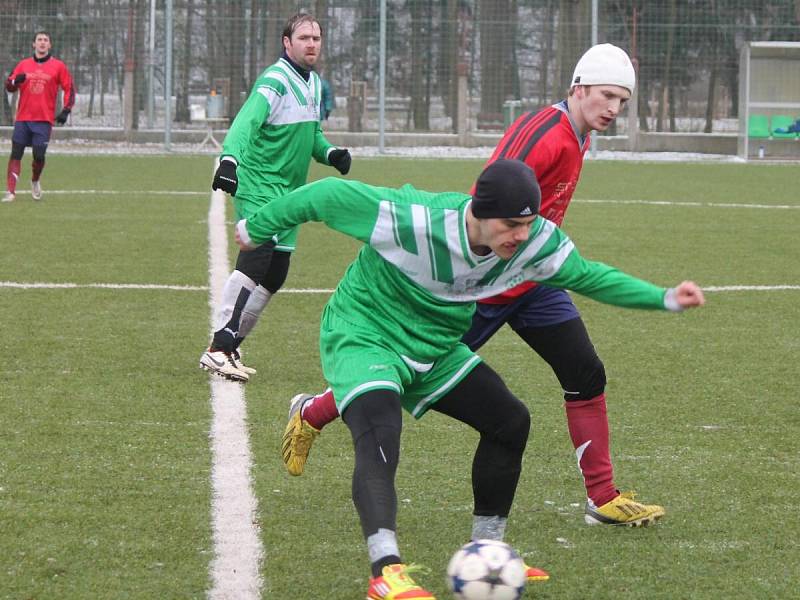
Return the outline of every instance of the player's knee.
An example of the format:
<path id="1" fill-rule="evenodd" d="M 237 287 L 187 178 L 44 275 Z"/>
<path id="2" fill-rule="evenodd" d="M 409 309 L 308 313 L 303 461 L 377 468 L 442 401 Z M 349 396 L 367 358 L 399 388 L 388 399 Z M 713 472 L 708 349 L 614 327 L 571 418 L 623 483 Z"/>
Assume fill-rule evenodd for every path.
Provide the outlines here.
<path id="1" fill-rule="evenodd" d="M 249 251 L 241 251 L 237 257 L 236 270 L 242 273 L 252 280 L 257 284 L 261 285 L 269 269 L 274 250 L 274 242 L 269 242 Z"/>
<path id="2" fill-rule="evenodd" d="M 508 397 L 502 404 L 496 403 L 502 412 L 498 427 L 491 435 L 497 441 L 506 446 L 520 450 L 525 448 L 529 436 L 531 419 L 528 409 L 523 402 L 518 399 L 509 391 L 507 391 Z"/>
<path id="3" fill-rule="evenodd" d="M 573 366 L 574 370 L 570 377 L 564 382 L 565 400 L 570 401 L 589 400 L 604 393 L 606 382 L 606 375 L 603 363 L 594 351 L 582 356 L 577 356 Z"/>
<path id="4" fill-rule="evenodd" d="M 32 150 L 33 160 L 37 162 L 44 163 L 45 159 L 46 151 L 47 147 L 42 145 L 33 145 Z"/>
<path id="5" fill-rule="evenodd" d="M 283 285 L 287 277 L 290 263 L 291 253 L 279 251 L 274 251 L 269 267 L 261 285 L 271 294 L 277 293 Z"/>
<path id="6" fill-rule="evenodd" d="M 350 430 L 354 445 L 356 460 L 356 470 L 364 472 L 368 476 L 374 476 L 381 472 L 386 473 L 394 473 L 399 462 L 400 442 L 402 427 L 402 417 L 399 394 L 388 390 L 375 390 L 357 397 L 347 408 L 342 416 L 345 423 Z"/>
<path id="7" fill-rule="evenodd" d="M 12 142 L 11 157 L 14 160 L 21 160 L 24 154 L 25 145 L 16 142 Z"/>

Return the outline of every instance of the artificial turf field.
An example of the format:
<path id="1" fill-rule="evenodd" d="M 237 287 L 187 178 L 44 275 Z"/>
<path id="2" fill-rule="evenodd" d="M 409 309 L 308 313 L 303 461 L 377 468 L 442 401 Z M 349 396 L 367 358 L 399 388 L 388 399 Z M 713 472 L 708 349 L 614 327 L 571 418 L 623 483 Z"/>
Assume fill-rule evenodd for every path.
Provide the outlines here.
<path id="1" fill-rule="evenodd" d="M 607 396 L 617 485 L 667 509 L 667 516 L 655 527 L 643 529 L 589 528 L 582 521 L 584 492 L 566 427 L 561 391 L 551 371 L 509 330 L 503 330 L 480 352 L 532 411 L 532 432 L 506 539 L 531 563 L 549 570 L 552 581 L 528 588 L 529 598 L 796 598 L 800 558 L 798 510 L 800 414 L 797 409 L 800 319 L 800 206 L 796 165 L 692 164 L 589 161 L 563 226 L 584 255 L 665 285 L 689 278 L 709 289 L 705 308 L 680 315 L 623 310 L 576 298 L 608 375 Z M 211 157 L 51 155 L 43 179 L 45 200 L 32 203 L 24 181 L 17 202 L 0 205 L 0 322 L 3 356 L 0 368 L 0 598 L 203 598 L 212 586 L 210 396 L 208 375 L 196 368 L 209 332 L 208 218 Z M 351 441 L 342 423 L 332 424 L 315 444 L 304 477 L 289 478 L 278 454 L 288 401 L 296 392 L 322 389 L 316 334 L 325 293 L 280 293 L 245 346 L 247 362 L 260 371 L 245 388 L 259 533 L 265 552 L 261 570 L 263 598 L 352 600 L 366 595 L 368 564 L 350 495 Z M 417 579 L 440 598 L 448 598 L 443 575 L 448 558 L 471 533 L 470 463 L 477 436 L 458 423 L 432 413 L 419 421 L 406 419 L 398 478 L 400 543 L 406 559 L 431 569 Z M 467 190 L 482 166 L 481 160 L 371 159 L 355 157 L 350 177 L 390 187 L 408 182 L 427 190 Z M 332 289 L 359 245 L 316 223 L 303 227 L 286 290 Z M 25 155 L 23 180 L 29 176 L 30 156 Z M 315 166 L 312 179 L 331 173 Z M 95 284 L 135 284 L 110 289 Z"/>

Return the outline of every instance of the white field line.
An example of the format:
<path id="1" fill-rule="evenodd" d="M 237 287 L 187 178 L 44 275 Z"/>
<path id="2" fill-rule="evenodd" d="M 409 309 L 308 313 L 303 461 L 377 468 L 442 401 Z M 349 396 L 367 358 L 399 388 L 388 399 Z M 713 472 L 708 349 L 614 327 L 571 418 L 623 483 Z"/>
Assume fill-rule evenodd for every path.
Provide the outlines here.
<path id="1" fill-rule="evenodd" d="M 214 549 L 214 557 L 211 567 L 212 587 L 207 596 L 213 600 L 257 600 L 260 596 L 262 584 L 260 569 L 264 553 L 257 524 L 257 504 L 253 490 L 251 475 L 252 462 L 246 424 L 246 404 L 242 385 L 209 374 L 213 417 L 211 432 L 212 456 L 212 518 Z M 224 221 L 226 197 L 222 191 L 212 192 L 208 217 L 209 225 L 209 274 L 211 321 L 213 329 L 215 310 L 221 300 L 222 288 L 229 274 L 227 231 Z"/>
<path id="2" fill-rule="evenodd" d="M 69 283 L 22 282 L 0 281 L 0 287 L 24 289 L 73 289 L 90 288 L 115 289 L 167 290 L 180 291 L 208 291 L 208 286 L 169 285 L 155 284 L 134 284 L 90 283 L 83 284 Z"/>
<path id="3" fill-rule="evenodd" d="M 0 281 L 0 288 L 31 289 L 69 289 L 92 288 L 126 289 L 186 291 L 208 291 L 210 287 L 202 286 L 169 285 L 149 284 L 112 284 L 96 283 L 82 284 L 68 283 L 22 282 Z M 740 285 L 718 286 L 702 286 L 704 292 L 764 291 L 800 290 L 800 285 L 788 284 L 778 284 L 774 285 Z M 320 294 L 329 295 L 333 293 L 334 289 L 316 288 L 281 288 L 280 294 Z"/>
<path id="4" fill-rule="evenodd" d="M 207 197 L 208 193 L 182 190 L 154 190 L 150 191 L 144 190 L 96 190 L 92 189 L 88 190 L 54 190 L 46 189 L 42 191 L 48 195 L 79 195 L 83 196 L 90 195 L 132 195 L 155 196 L 188 196 Z M 20 194 L 30 194 L 29 191 L 21 190 Z"/>
<path id="5" fill-rule="evenodd" d="M 690 201 L 675 201 L 641 200 L 587 199 L 574 199 L 570 202 L 580 203 L 607 204 L 640 205 L 686 207 L 719 208 L 773 209 L 790 210 L 800 210 L 800 204 L 796 205 L 777 205 L 750 203 L 717 203 Z"/>
<path id="6" fill-rule="evenodd" d="M 704 202 L 688 200 L 684 201 L 634 199 L 630 200 L 600 199 L 584 199 L 576 198 L 571 201 L 575 203 L 604 204 L 618 204 L 685 207 L 737 208 L 754 209 L 800 210 L 800 205 L 745 203 Z M 133 195 L 156 196 L 192 196 L 205 197 L 207 193 L 201 192 L 174 190 L 97 190 L 91 189 L 89 190 L 46 190 L 47 195 Z M 30 193 L 21 190 L 21 194 Z"/>

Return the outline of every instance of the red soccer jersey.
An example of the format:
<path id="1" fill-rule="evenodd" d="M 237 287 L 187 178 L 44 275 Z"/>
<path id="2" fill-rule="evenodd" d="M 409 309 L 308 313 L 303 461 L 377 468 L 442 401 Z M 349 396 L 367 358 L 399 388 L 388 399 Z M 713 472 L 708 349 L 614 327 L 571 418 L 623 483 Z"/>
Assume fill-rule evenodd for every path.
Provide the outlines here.
<path id="1" fill-rule="evenodd" d="M 577 184 L 583 161 L 583 157 L 590 144 L 589 135 L 583 141 L 568 117 L 566 100 L 558 104 L 547 107 L 535 113 L 529 112 L 522 115 L 510 126 L 497 146 L 487 165 L 498 159 L 516 159 L 524 162 L 533 169 L 541 189 L 541 203 L 540 214 L 558 225 L 562 223 L 565 213 Z M 509 304 L 537 284 L 531 282 L 525 282 L 501 294 L 481 301 L 490 304 Z"/>
<path id="2" fill-rule="evenodd" d="M 25 58 L 14 68 L 6 82 L 6 88 L 10 93 L 19 90 L 19 101 L 16 116 L 16 121 L 42 121 L 54 124 L 56 101 L 59 87 L 64 91 L 63 108 L 72 109 L 75 101 L 75 92 L 72 78 L 65 64 L 60 60 L 48 55 L 44 60 L 38 60 L 34 57 Z M 27 77 L 19 86 L 15 86 L 13 82 L 16 77 L 23 72 Z"/>

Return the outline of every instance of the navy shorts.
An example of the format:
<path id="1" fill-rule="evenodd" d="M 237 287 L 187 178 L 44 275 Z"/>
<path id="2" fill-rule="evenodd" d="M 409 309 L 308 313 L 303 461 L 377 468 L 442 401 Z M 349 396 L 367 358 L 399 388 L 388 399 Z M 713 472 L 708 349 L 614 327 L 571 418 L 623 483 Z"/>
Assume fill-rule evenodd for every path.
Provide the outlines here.
<path id="1" fill-rule="evenodd" d="M 52 126 L 50 123 L 42 121 L 16 121 L 14 127 L 12 138 L 12 142 L 25 146 L 47 146 L 51 134 Z"/>
<path id="2" fill-rule="evenodd" d="M 507 322 L 515 332 L 525 328 L 545 327 L 565 322 L 579 317 L 580 313 L 566 291 L 541 285 L 537 285 L 510 304 L 490 304 L 478 303 L 469 331 L 462 338 L 462 342 L 475 351 L 483 345 Z"/>

